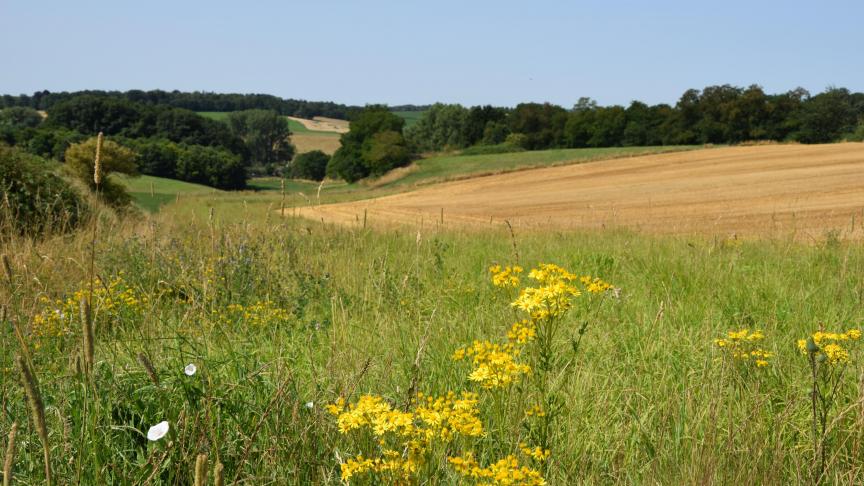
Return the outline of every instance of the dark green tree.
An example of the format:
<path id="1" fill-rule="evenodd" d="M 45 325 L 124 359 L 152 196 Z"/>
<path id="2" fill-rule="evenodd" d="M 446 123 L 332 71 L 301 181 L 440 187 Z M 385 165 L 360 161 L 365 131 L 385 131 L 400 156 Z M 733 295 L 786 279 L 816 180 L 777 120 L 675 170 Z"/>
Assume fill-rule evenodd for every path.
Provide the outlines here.
<path id="1" fill-rule="evenodd" d="M 278 169 L 287 165 L 294 155 L 295 149 L 290 139 L 291 134 L 287 120 L 275 111 L 256 109 L 230 113 L 228 123 L 233 134 L 241 138 L 246 144 L 252 163 L 262 167 L 267 174 L 275 174 Z"/>
<path id="2" fill-rule="evenodd" d="M 319 150 L 312 151 L 300 154 L 292 161 L 290 168 L 290 176 L 294 178 L 319 181 L 324 179 L 326 175 L 326 170 L 330 160 L 330 156 Z"/>

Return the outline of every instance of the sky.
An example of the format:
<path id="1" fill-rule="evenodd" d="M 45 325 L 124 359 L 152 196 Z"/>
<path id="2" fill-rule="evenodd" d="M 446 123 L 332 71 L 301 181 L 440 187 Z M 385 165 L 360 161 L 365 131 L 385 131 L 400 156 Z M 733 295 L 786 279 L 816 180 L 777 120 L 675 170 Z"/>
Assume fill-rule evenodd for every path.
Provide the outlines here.
<path id="1" fill-rule="evenodd" d="M 95 1 L 0 0 L 0 94 L 21 94 L 46 89 L 51 91 L 151 89 L 274 94 L 281 97 L 349 103 L 425 104 L 435 102 L 512 106 L 520 102 L 550 102 L 570 107 L 582 96 L 596 99 L 601 105 L 626 104 L 633 100 L 673 104 L 686 89 L 725 84 L 744 86 L 757 84 L 773 94 L 801 86 L 815 94 L 832 85 L 864 92 L 864 1 L 729 0 L 723 1 L 620 1 L 482 0 L 390 1 L 368 0 L 242 1 L 200 0 Z"/>

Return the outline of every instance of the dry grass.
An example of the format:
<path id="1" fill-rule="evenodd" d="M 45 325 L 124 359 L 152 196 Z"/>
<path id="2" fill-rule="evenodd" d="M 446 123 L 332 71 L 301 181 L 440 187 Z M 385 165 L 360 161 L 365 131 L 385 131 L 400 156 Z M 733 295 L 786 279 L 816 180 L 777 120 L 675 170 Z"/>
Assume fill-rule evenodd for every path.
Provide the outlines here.
<path id="1" fill-rule="evenodd" d="M 301 124 L 309 130 L 314 131 L 342 133 L 348 132 L 349 128 L 348 129 L 349 121 L 323 117 L 315 117 L 311 120 L 302 118 L 292 117 L 289 116 L 288 118 Z"/>
<path id="2" fill-rule="evenodd" d="M 332 155 L 340 146 L 340 141 L 338 134 L 333 134 L 333 136 L 326 136 L 322 134 L 307 135 L 305 134 L 292 134 L 291 141 L 295 146 L 298 153 L 303 153 L 315 150 L 320 150 L 325 153 Z"/>
<path id="3" fill-rule="evenodd" d="M 507 220 L 522 228 L 553 229 L 624 227 L 652 233 L 754 236 L 792 236 L 804 240 L 823 237 L 827 231 L 839 230 L 846 237 L 861 238 L 864 230 L 864 143 L 847 143 L 827 145 L 773 145 L 721 148 L 619 159 L 503 174 L 442 184 L 406 193 L 357 202 L 329 205 L 304 210 L 311 218 L 352 225 L 366 211 L 372 224 L 412 224 L 439 221 L 442 208 L 447 222 L 470 227 Z"/>

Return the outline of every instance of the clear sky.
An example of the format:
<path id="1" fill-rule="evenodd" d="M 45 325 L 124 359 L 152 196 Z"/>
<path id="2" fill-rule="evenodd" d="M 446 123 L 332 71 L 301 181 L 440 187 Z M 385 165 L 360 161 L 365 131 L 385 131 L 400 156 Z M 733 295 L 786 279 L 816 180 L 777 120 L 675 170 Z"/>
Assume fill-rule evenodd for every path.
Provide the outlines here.
<path id="1" fill-rule="evenodd" d="M 476 104 L 513 105 L 522 101 L 549 101 L 569 107 L 581 96 L 593 97 L 601 104 L 626 104 L 633 100 L 674 103 L 685 89 L 725 83 L 737 85 L 761 84 L 770 94 L 801 86 L 815 93 L 831 85 L 864 92 L 864 0 L 783 1 L 765 0 L 688 1 L 442 0 L 427 1 L 329 0 L 281 1 L 117 0 L 0 0 L 0 93 L 31 93 L 36 90 L 137 89 L 264 93 L 285 97 L 346 103 L 426 104 L 437 101 Z"/>

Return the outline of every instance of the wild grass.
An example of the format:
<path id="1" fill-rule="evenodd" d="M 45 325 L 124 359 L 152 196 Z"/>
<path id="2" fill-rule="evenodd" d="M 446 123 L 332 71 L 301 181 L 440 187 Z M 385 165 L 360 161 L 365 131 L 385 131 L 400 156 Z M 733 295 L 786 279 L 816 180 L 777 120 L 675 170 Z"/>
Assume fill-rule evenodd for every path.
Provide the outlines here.
<path id="1" fill-rule="evenodd" d="M 91 233 L 34 240 L 11 236 L 6 247 L 11 277 L 0 288 L 0 300 L 8 305 L 0 335 L 0 438 L 18 422 L 13 468 L 16 481 L 26 485 L 44 481 L 43 452 L 14 357 L 28 354 L 44 407 L 50 461 L 56 484 L 190 484 L 206 470 L 239 484 L 339 484 L 341 462 L 356 456 L 367 443 L 340 433 L 324 405 L 372 393 L 400 406 L 413 389 L 431 395 L 476 391 L 486 434 L 473 447 L 482 465 L 519 452 L 520 426 L 513 407 L 521 384 L 492 394 L 467 378 L 471 366 L 452 359 L 453 352 L 477 340 L 500 339 L 515 321 L 510 299 L 489 282 L 489 265 L 553 262 L 580 274 L 598 275 L 621 289 L 620 296 L 590 314 L 591 326 L 580 340 L 578 358 L 568 367 L 563 404 L 550 438 L 551 456 L 543 472 L 549 484 L 796 484 L 812 482 L 813 458 L 810 363 L 795 343 L 820 328 L 859 328 L 862 315 L 864 249 L 835 239 L 812 246 L 781 240 L 755 242 L 651 237 L 624 231 L 515 234 L 515 246 L 506 227 L 468 234 L 450 229 L 370 231 L 336 228 L 312 221 L 274 217 L 278 197 L 247 193 L 194 195 L 140 221 L 101 220 L 95 252 L 96 289 L 92 303 L 94 362 L 90 379 L 76 365 L 82 341 L 80 314 L 73 311 L 87 286 Z M 860 386 L 860 353 L 852 353 L 829 424 L 824 484 L 860 484 L 864 479 L 864 403 Z M 760 329 L 766 337 L 759 345 L 772 353 L 768 367 L 741 367 L 726 359 L 713 340 L 739 328 Z M 461 451 L 444 449 L 417 482 L 452 485 L 461 479 L 445 458 Z M 561 321 L 563 348 L 588 314 L 573 312 Z M 157 442 L 146 440 L 149 427 L 168 420 L 170 432 Z M 26 352 L 14 335 L 12 321 L 23 331 Z M 189 377 L 183 368 L 192 362 L 198 371 Z M 369 475 L 356 483 L 375 483 Z"/>

